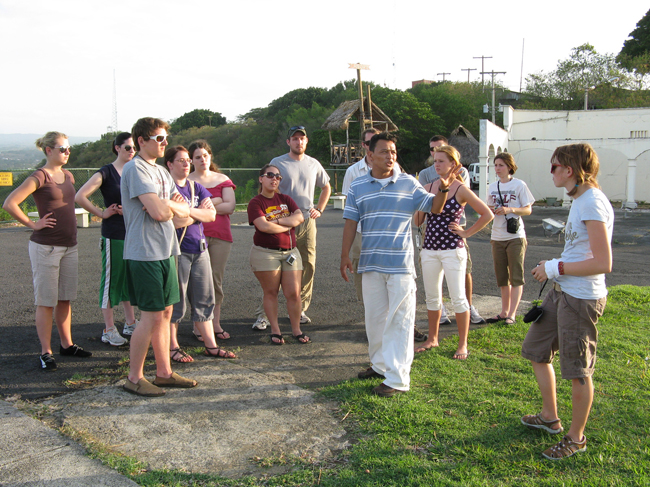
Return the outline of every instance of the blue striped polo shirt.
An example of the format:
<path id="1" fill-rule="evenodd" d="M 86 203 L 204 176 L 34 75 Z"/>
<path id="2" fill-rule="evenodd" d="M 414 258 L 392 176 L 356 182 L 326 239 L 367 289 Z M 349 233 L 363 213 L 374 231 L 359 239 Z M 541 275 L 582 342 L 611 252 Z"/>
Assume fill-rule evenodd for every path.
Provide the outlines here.
<path id="1" fill-rule="evenodd" d="M 404 173 L 393 173 L 388 184 L 384 185 L 369 174 L 358 178 L 352 182 L 347 197 L 343 218 L 360 222 L 362 237 L 362 249 L 357 273 L 370 272 L 377 272 L 389 274 L 412 274 L 415 278 L 414 253 L 411 232 L 411 221 L 415 210 L 430 212 L 434 195 L 428 192 L 411 176 Z"/>

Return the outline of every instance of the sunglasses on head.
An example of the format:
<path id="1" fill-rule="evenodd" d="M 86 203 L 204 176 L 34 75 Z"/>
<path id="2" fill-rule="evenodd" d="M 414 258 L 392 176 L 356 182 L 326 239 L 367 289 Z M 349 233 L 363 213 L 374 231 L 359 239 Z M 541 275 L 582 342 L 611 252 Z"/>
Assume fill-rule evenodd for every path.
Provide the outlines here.
<path id="1" fill-rule="evenodd" d="M 167 136 L 168 135 L 153 135 L 149 137 L 149 139 L 154 140 L 158 143 L 161 143 L 166 140 Z"/>
<path id="2" fill-rule="evenodd" d="M 125 145 L 124 148 L 125 151 L 129 152 L 133 150 L 134 151 L 136 150 L 135 146 L 129 145 Z"/>
<path id="3" fill-rule="evenodd" d="M 60 146 L 58 147 L 53 147 L 53 150 L 57 149 L 59 150 L 61 154 L 67 153 L 69 154 L 71 150 L 71 147 L 69 146 Z"/>
<path id="4" fill-rule="evenodd" d="M 280 181 L 282 180 L 282 176 L 278 173 L 268 172 L 262 175 L 269 179 L 274 179 L 274 178 Z"/>

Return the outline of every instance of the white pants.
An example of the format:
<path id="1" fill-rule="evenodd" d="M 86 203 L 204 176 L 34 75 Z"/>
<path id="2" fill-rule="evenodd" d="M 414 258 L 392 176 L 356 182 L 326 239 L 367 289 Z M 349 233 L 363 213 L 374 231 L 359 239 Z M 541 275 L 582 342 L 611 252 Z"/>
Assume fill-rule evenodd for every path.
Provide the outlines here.
<path id="1" fill-rule="evenodd" d="M 426 305 L 428 310 L 440 310 L 442 303 L 442 279 L 446 276 L 447 286 L 452 302 L 452 306 L 455 313 L 461 313 L 469 310 L 469 304 L 466 298 L 465 285 L 467 257 L 467 252 L 465 248 L 446 250 L 421 250 L 420 254 L 422 267 L 422 273 L 426 296 Z"/>
<path id="2" fill-rule="evenodd" d="M 414 355 L 414 345 L 413 341 L 416 300 L 416 285 L 413 276 L 409 274 L 387 274 L 375 272 L 366 272 L 362 274 L 366 329 L 369 345 L 369 355 L 373 370 L 385 376 L 384 384 L 394 389 L 406 391 L 410 389 L 410 370 Z"/>

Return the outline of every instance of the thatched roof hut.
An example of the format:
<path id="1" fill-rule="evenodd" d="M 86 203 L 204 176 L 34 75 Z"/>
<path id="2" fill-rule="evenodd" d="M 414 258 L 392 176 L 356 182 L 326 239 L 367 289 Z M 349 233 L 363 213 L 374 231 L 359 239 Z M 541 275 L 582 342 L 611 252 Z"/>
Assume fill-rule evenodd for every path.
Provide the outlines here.
<path id="1" fill-rule="evenodd" d="M 459 152 L 461 156 L 461 163 L 465 166 L 475 162 L 479 162 L 478 158 L 479 152 L 479 143 L 467 129 L 460 124 L 451 134 L 448 139 L 450 145 L 456 148 Z M 428 167 L 433 163 L 433 159 L 430 155 L 424 165 Z"/>
<path id="2" fill-rule="evenodd" d="M 321 128 L 328 131 L 339 130 L 348 130 L 350 118 L 358 121 L 359 117 L 359 100 L 349 100 L 344 102 L 326 119 Z M 368 120 L 372 117 L 372 126 L 376 127 L 381 130 L 392 131 L 398 130 L 398 128 L 382 110 L 373 102 L 371 102 L 371 112 L 368 108 L 368 99 L 364 98 L 364 114 Z"/>
<path id="3" fill-rule="evenodd" d="M 326 120 L 321 128 L 329 132 L 331 155 L 330 165 L 335 166 L 346 166 L 354 163 L 363 157 L 361 142 L 358 137 L 364 128 L 373 127 L 383 131 L 395 131 L 399 129 L 382 110 L 374 103 L 365 98 L 363 98 L 364 110 L 363 116 L 364 120 L 360 120 L 359 100 L 351 100 L 343 102 Z M 346 142 L 339 141 L 335 142 L 332 138 L 332 131 L 345 130 Z M 354 136 L 350 138 L 350 121 L 358 123 Z"/>

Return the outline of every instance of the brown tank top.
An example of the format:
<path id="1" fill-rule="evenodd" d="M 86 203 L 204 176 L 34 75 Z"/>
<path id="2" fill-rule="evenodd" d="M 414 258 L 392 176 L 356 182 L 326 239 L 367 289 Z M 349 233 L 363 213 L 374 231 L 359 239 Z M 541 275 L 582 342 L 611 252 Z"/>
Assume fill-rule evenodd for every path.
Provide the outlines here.
<path id="1" fill-rule="evenodd" d="M 39 169 L 30 175 L 38 181 L 39 187 L 33 194 L 40 218 L 51 212 L 56 221 L 55 227 L 33 231 L 30 240 L 41 245 L 71 247 L 77 245 L 77 230 L 74 200 L 75 196 L 74 179 L 73 174 L 64 169 L 65 179 L 63 183 L 57 184 L 45 170 Z"/>

